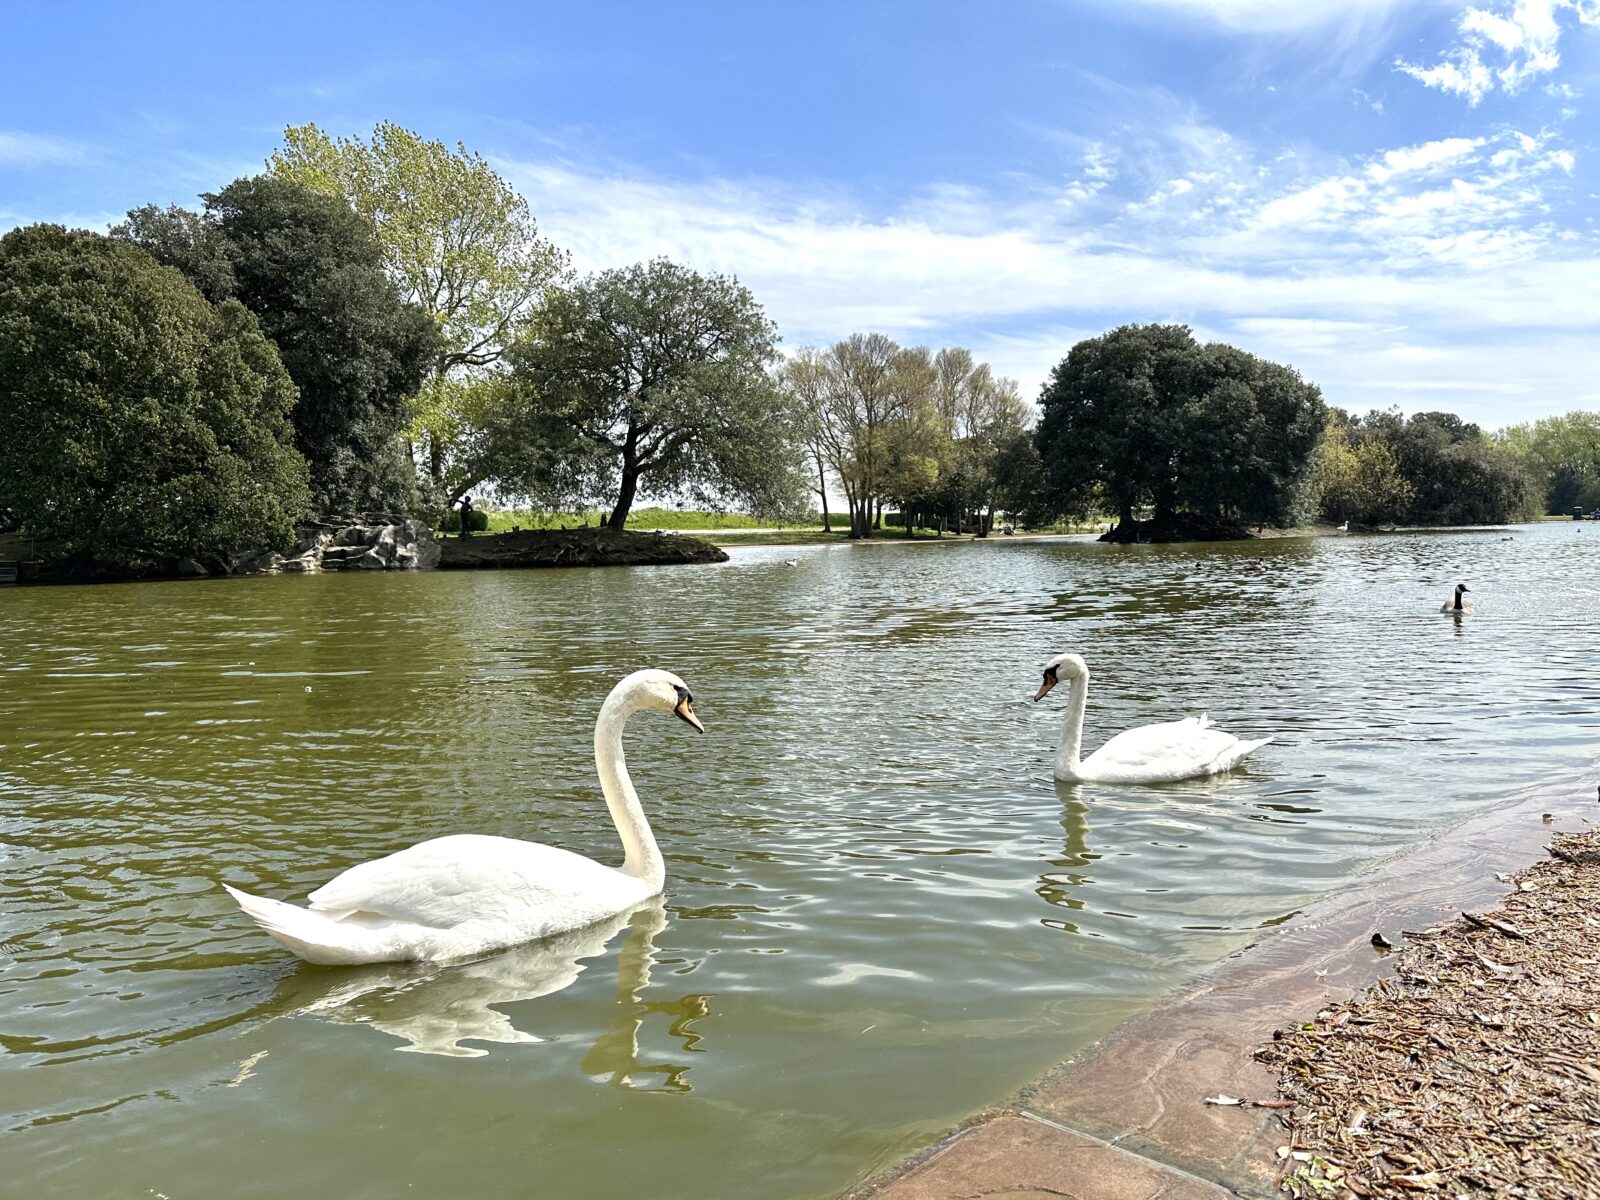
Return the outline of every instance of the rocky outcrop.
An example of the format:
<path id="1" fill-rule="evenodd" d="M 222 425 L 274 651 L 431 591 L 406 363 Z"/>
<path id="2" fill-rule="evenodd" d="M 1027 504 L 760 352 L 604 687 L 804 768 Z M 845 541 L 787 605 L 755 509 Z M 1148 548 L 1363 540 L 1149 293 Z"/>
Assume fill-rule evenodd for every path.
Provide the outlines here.
<path id="1" fill-rule="evenodd" d="M 236 568 L 238 573 L 317 572 L 331 570 L 365 570 L 430 569 L 440 564 L 440 547 L 427 523 L 413 518 L 394 517 L 384 514 L 367 514 L 363 521 L 330 519 L 297 526 L 297 541 L 287 554 L 263 553 Z"/>
<path id="2" fill-rule="evenodd" d="M 719 547 L 694 537 L 611 530 L 607 528 L 582 528 L 570 530 L 518 531 L 509 533 L 448 539 L 441 544 L 442 556 L 438 565 L 445 569 L 484 569 L 488 568 L 687 564 L 725 562 L 729 556 Z"/>

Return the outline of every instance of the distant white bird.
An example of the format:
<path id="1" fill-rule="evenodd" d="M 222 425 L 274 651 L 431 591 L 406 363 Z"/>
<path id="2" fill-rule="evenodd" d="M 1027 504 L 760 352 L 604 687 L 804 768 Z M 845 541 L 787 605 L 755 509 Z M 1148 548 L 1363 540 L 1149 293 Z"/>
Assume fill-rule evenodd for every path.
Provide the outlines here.
<path id="1" fill-rule="evenodd" d="M 1455 588 L 1453 600 L 1445 602 L 1440 609 L 1441 613 L 1453 613 L 1465 615 L 1470 615 L 1473 611 L 1471 602 L 1464 599 L 1464 594 L 1470 593 L 1470 589 L 1463 583 L 1458 583 Z"/>
<path id="2" fill-rule="evenodd" d="M 223 885 L 250 918 L 301 958 L 324 965 L 422 960 L 440 962 L 480 954 L 589 925 L 629 909 L 662 891 L 665 865 L 625 766 L 621 732 L 632 713 L 644 710 L 670 712 L 703 734 L 688 688 L 679 677 L 661 670 L 642 670 L 621 679 L 603 703 L 595 731 L 595 757 L 603 794 L 626 851 L 622 867 L 614 868 L 554 846 L 495 836 L 465 834 L 430 839 L 388 856 L 353 866 L 311 894 L 309 908 L 257 896 Z"/>
<path id="3" fill-rule="evenodd" d="M 795 558 L 784 560 L 784 565 L 788 567 L 797 567 L 799 564 L 799 560 Z"/>
<path id="4" fill-rule="evenodd" d="M 1337 527 L 1337 531 L 1348 531 L 1349 527 L 1349 523 L 1347 519 Z"/>
<path id="5" fill-rule="evenodd" d="M 1054 769 L 1055 777 L 1068 782 L 1164 782 L 1218 773 L 1231 769 L 1250 753 L 1271 741 L 1270 737 L 1247 742 L 1213 727 L 1207 715 L 1143 726 L 1117 734 L 1087 759 L 1080 761 L 1083 722 L 1088 692 L 1089 670 L 1083 658 L 1071 653 L 1058 656 L 1046 664 L 1043 683 L 1033 700 L 1040 701 L 1065 677 L 1070 687 L 1069 705 Z"/>

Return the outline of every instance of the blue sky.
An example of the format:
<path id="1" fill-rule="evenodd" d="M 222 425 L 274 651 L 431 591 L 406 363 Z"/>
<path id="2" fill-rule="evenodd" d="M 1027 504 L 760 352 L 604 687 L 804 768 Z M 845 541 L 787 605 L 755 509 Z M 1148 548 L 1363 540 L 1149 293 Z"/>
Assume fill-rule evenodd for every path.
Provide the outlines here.
<path id="1" fill-rule="evenodd" d="M 482 151 L 526 196 L 544 231 L 588 271 L 661 254 L 740 277 L 766 306 L 792 348 L 875 328 L 908 342 L 967 345 L 1033 394 L 1072 341 L 1125 321 L 1172 320 L 1298 367 L 1344 407 L 1449 408 L 1490 427 L 1600 403 L 1600 0 L 867 0 L 388 4 L 66 4 L 13 0 L 0 6 L 0 229 L 43 219 L 102 228 L 139 203 L 182 203 L 262 166 L 287 124 L 314 121 L 334 134 L 366 134 L 382 119 Z"/>

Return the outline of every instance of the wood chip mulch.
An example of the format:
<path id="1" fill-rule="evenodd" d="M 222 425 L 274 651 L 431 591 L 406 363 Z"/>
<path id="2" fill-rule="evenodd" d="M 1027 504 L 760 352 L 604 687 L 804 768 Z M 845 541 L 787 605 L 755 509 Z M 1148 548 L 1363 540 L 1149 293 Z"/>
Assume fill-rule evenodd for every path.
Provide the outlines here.
<path id="1" fill-rule="evenodd" d="M 1413 934 L 1396 957 L 1398 979 L 1381 981 L 1359 999 L 1330 1006 L 1300 1027 L 1279 1031 L 1256 1057 L 1279 1071 L 1278 1091 L 1295 1106 L 1281 1112 L 1288 1140 L 1278 1151 L 1280 1188 L 1297 1197 L 1360 1197 L 1475 1196 L 1556 1198 L 1600 1196 L 1600 833 L 1558 836 L 1550 848 L 1551 858 L 1521 871 L 1501 908 Z"/>

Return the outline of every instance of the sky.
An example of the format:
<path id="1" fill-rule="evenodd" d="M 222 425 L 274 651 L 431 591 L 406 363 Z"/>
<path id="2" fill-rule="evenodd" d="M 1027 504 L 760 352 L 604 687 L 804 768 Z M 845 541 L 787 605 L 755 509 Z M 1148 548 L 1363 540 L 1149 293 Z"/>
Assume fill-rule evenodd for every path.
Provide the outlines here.
<path id="1" fill-rule="evenodd" d="M 741 279 L 779 325 L 788 351 L 876 329 L 909 344 L 966 345 L 1032 396 L 1075 341 L 1127 322 L 1172 321 L 1298 368 L 1342 408 L 1450 409 L 1489 428 L 1600 404 L 1600 0 L 611 0 L 607 3 L 114 3 L 0 0 L 0 230 L 41 220 L 102 229 L 142 203 L 182 204 L 262 167 L 288 125 L 312 121 L 334 135 L 365 135 L 385 119 L 484 154 L 527 199 L 540 227 L 585 273 L 661 255 Z"/>

